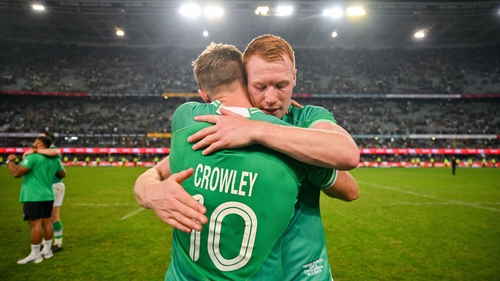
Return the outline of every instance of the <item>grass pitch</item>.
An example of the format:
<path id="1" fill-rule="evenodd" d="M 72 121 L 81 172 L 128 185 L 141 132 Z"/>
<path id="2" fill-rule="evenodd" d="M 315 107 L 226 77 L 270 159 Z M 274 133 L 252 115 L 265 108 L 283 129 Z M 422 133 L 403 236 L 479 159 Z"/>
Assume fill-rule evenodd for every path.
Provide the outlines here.
<path id="1" fill-rule="evenodd" d="M 352 171 L 360 186 L 361 196 L 357 201 L 348 203 L 321 197 L 322 213 L 333 274 L 336 281 L 367 280 L 500 280 L 500 169 L 458 169 L 456 177 L 451 175 L 451 169 L 360 168 Z M 132 190 L 135 179 L 147 168 L 131 167 L 67 167 L 66 194 L 60 213 L 64 228 L 64 250 L 39 264 L 17 265 L 16 261 L 30 253 L 29 227 L 22 219 L 22 206 L 18 201 L 21 179 L 14 179 L 3 165 L 0 169 L 0 209 L 2 214 L 0 251 L 0 280 L 163 280 L 170 259 L 171 228 L 162 223 L 151 210 L 144 210 L 137 205 Z"/>

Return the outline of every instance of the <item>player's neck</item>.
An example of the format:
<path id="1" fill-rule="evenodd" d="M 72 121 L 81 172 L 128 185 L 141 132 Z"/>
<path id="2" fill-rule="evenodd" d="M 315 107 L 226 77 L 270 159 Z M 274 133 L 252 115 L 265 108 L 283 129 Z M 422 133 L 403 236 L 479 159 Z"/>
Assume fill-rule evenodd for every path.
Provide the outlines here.
<path id="1" fill-rule="evenodd" d="M 253 107 L 250 100 L 247 92 L 245 88 L 241 88 L 230 92 L 224 92 L 220 93 L 219 98 L 220 96 L 219 101 L 225 106 L 240 107 L 249 108 Z"/>

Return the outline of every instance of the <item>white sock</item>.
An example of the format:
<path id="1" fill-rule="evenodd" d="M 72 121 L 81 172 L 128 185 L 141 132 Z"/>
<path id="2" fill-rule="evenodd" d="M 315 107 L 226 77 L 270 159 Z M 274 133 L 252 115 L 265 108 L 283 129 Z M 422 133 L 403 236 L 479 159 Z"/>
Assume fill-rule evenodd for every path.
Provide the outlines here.
<path id="1" fill-rule="evenodd" d="M 35 255 L 35 256 L 39 255 L 40 251 L 40 244 L 32 244 L 31 247 L 31 253 Z"/>
<path id="2" fill-rule="evenodd" d="M 62 247 L 62 242 L 63 238 L 55 238 L 54 241 L 54 245 L 56 245 L 60 247 Z"/>
<path id="3" fill-rule="evenodd" d="M 52 241 L 52 239 L 48 240 L 45 240 L 43 243 L 44 249 L 51 249 Z"/>

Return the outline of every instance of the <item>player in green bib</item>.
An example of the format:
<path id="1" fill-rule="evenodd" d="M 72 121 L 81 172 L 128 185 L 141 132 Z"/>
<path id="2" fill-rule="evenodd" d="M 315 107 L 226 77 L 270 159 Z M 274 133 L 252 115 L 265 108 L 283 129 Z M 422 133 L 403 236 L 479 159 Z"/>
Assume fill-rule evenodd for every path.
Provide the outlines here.
<path id="1" fill-rule="evenodd" d="M 23 209 L 24 211 L 24 219 L 29 222 L 31 230 L 31 244 L 32 251 L 26 258 L 18 261 L 18 264 L 37 263 L 43 261 L 43 258 L 51 258 L 52 254 L 51 247 L 53 231 L 52 225 L 50 219 L 54 197 L 54 193 L 52 189 L 52 179 L 56 175 L 63 179 L 66 174 L 59 160 L 56 158 L 47 157 L 37 153 L 33 153 L 26 156 L 17 166 L 11 163 L 15 159 L 15 155 L 9 155 L 8 160 L 9 170 L 14 177 L 24 177 L 21 189 L 19 202 L 24 203 Z M 50 138 L 46 137 L 38 137 L 33 144 L 35 152 L 39 149 L 48 148 L 51 142 Z M 44 250 L 40 253 L 40 245 L 43 236 L 45 239 Z"/>

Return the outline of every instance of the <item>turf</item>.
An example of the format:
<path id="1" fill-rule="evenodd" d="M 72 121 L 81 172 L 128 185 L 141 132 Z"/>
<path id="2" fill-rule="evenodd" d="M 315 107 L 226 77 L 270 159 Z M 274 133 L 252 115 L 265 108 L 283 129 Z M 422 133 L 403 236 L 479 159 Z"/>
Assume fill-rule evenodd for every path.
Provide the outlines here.
<path id="1" fill-rule="evenodd" d="M 456 176 L 452 176 L 450 169 L 361 168 L 352 171 L 360 186 L 361 196 L 357 201 L 348 203 L 322 197 L 322 211 L 333 274 L 336 281 L 367 280 L 500 280 L 500 173 L 499 169 L 458 169 Z M 64 228 L 64 250 L 51 259 L 35 265 L 17 265 L 16 261 L 26 256 L 30 250 L 28 224 L 22 220 L 22 206 L 18 201 L 21 179 L 14 179 L 4 165 L 0 170 L 0 210 L 3 215 L 0 230 L 2 237 L 0 245 L 0 280 L 162 280 L 170 260 L 171 227 L 162 223 L 151 210 L 142 210 L 137 204 L 132 190 L 135 179 L 147 168 L 131 167 L 67 167 L 68 175 L 64 181 L 66 185 L 66 196 L 60 213 Z"/>

